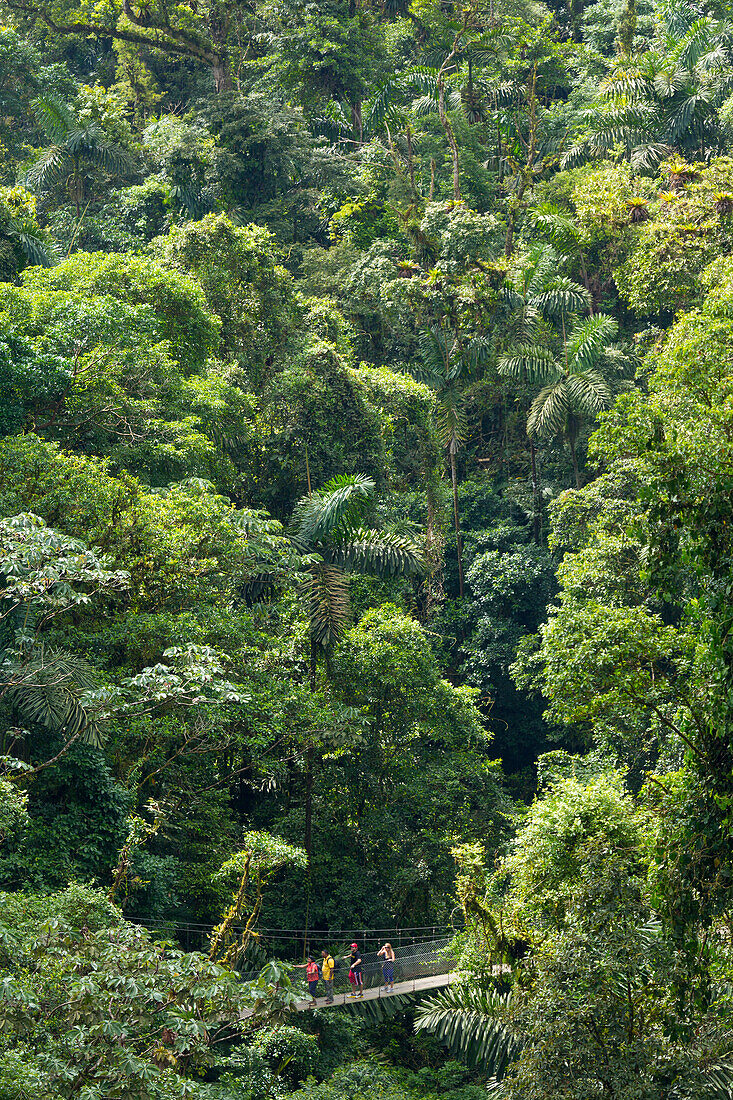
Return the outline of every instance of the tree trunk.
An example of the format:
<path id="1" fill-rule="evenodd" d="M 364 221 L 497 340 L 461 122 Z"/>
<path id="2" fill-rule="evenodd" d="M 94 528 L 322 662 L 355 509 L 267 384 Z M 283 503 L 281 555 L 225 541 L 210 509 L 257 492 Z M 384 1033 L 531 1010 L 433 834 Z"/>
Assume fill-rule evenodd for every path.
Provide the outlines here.
<path id="1" fill-rule="evenodd" d="M 363 131 L 362 104 L 361 100 L 357 100 L 351 109 L 352 117 L 352 123 L 353 131 L 359 147 L 363 144 Z"/>
<path id="2" fill-rule="evenodd" d="M 576 451 L 576 434 L 575 430 L 571 429 L 568 434 L 569 441 L 574 475 L 577 490 L 581 488 L 580 476 Z"/>
<path id="3" fill-rule="evenodd" d="M 453 168 L 453 197 L 456 202 L 461 202 L 458 149 L 454 133 L 445 108 L 445 88 L 444 79 L 442 73 L 438 76 L 438 89 L 439 95 L 438 99 L 439 117 L 447 138 L 451 153 Z"/>
<path id="4" fill-rule="evenodd" d="M 413 201 L 418 202 L 421 197 L 416 184 L 414 168 L 414 154 L 411 129 L 408 122 L 406 129 L 407 158 L 409 178 Z"/>
<path id="5" fill-rule="evenodd" d="M 541 496 L 537 470 L 536 455 L 536 450 L 533 441 L 530 439 L 531 468 L 533 499 L 533 527 L 534 541 L 536 545 L 540 545 L 541 533 Z"/>
<path id="6" fill-rule="evenodd" d="M 212 69 L 216 93 L 232 90 L 233 82 L 227 55 L 223 53 L 216 57 L 212 65 Z"/>
<path id="7" fill-rule="evenodd" d="M 308 873 L 310 874 L 312 843 L 313 776 L 314 766 L 314 748 L 312 739 L 310 736 L 306 747 L 305 770 L 305 812 L 304 835 L 304 846 L 306 854 Z M 310 646 L 310 689 L 313 694 L 316 690 L 317 648 L 315 640 L 311 637 Z"/>
<path id="8" fill-rule="evenodd" d="M 459 518 L 459 513 L 457 487 L 456 455 L 453 443 L 450 449 L 450 459 L 454 514 L 459 583 L 459 598 L 462 598 L 464 594 L 464 585 L 461 536 Z"/>

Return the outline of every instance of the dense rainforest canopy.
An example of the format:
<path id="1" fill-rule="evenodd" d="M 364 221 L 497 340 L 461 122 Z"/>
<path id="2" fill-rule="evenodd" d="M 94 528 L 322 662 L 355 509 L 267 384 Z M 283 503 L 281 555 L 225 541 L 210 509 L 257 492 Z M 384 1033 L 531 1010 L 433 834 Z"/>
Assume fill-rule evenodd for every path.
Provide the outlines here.
<path id="1" fill-rule="evenodd" d="M 733 1078 L 733 20 L 722 0 L 132 0 L 0 0 L 0 1100 L 419 1100 L 732 1100 Z M 360 950 L 443 935 L 461 978 L 432 994 L 299 1013 L 306 953 L 345 955 L 358 928 Z"/>

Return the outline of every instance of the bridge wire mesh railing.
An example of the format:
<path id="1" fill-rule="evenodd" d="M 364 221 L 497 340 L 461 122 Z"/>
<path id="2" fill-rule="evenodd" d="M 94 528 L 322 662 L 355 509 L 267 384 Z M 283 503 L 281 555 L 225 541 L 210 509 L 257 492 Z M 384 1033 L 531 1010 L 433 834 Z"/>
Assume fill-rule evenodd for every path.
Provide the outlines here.
<path id="1" fill-rule="evenodd" d="M 385 977 L 385 968 L 392 966 L 392 977 L 388 984 L 401 985 L 415 983 L 421 979 L 450 973 L 456 964 L 450 949 L 451 939 L 446 937 L 426 942 L 394 947 L 395 960 L 392 965 L 375 951 L 361 951 L 363 990 L 384 989 L 390 971 Z M 333 994 L 349 994 L 354 988 L 349 980 L 350 958 L 333 954 L 337 967 L 334 977 Z M 318 996 L 325 996 L 325 985 L 319 981 Z M 307 985 L 303 978 L 302 989 L 305 996 Z M 300 988 L 300 983 L 296 981 L 296 988 Z M 322 959 L 316 958 L 320 965 Z"/>

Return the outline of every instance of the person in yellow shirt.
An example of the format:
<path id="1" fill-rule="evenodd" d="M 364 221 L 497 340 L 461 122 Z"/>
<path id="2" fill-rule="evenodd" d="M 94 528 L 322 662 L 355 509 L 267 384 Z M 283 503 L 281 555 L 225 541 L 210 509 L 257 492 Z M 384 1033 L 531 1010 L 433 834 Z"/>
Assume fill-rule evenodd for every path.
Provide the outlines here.
<path id="1" fill-rule="evenodd" d="M 333 1003 L 334 999 L 333 992 L 333 986 L 335 965 L 333 957 L 324 949 L 322 955 L 323 960 L 321 968 L 321 974 L 326 990 L 326 1003 Z"/>

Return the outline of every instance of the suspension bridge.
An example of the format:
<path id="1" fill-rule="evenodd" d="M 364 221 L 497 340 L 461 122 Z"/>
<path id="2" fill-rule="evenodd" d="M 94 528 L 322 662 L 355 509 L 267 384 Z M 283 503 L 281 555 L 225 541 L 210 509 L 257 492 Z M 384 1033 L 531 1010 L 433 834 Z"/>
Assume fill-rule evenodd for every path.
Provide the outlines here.
<path id="1" fill-rule="evenodd" d="M 352 998 L 348 974 L 349 969 L 348 960 L 342 959 L 342 968 L 336 970 L 334 981 L 334 1004 L 340 1005 L 390 997 L 401 994 L 411 994 L 443 987 L 451 983 L 455 978 L 454 970 L 455 962 L 450 950 L 450 939 L 442 938 L 419 944 L 395 948 L 394 979 L 394 989 L 386 989 L 382 968 L 384 961 L 374 952 L 362 952 L 363 995 L 358 998 Z M 303 1011 L 311 1008 L 310 997 L 298 1004 L 298 1010 Z M 317 1006 L 322 1007 L 327 1004 L 325 997 L 318 997 Z"/>
<path id="2" fill-rule="evenodd" d="M 454 968 L 455 961 L 450 949 L 451 940 L 447 937 L 403 946 L 395 946 L 394 987 L 387 990 L 383 973 L 384 960 L 375 951 L 361 952 L 363 984 L 360 988 L 361 996 L 351 997 L 352 988 L 348 978 L 349 970 L 348 958 L 334 955 L 337 965 L 334 977 L 333 1001 L 327 1001 L 325 995 L 317 997 L 315 1007 L 308 996 L 303 996 L 296 1006 L 298 1011 L 306 1011 L 316 1007 L 333 1007 L 391 998 L 398 995 L 409 995 L 437 989 L 448 985 L 457 978 Z M 247 1011 L 242 1016 L 249 1016 L 251 1012 Z"/>
<path id="3" fill-rule="evenodd" d="M 304 957 L 310 950 L 320 966 L 322 947 L 328 948 L 336 961 L 332 1002 L 327 1002 L 325 995 L 316 997 L 316 1007 L 341 1006 L 425 992 L 445 987 L 458 978 L 450 945 L 456 929 L 449 926 L 438 927 L 434 926 L 393 929 L 279 929 L 262 927 L 258 931 L 258 941 L 269 953 L 292 952 L 295 947 Z M 205 950 L 212 928 L 211 924 L 146 922 L 147 926 L 158 925 L 157 931 L 175 934 L 188 950 Z M 347 946 L 352 940 L 361 946 L 363 995 L 357 998 L 351 996 Z M 391 942 L 395 955 L 393 988 L 387 989 L 383 973 L 384 960 L 372 946 L 386 942 Z M 303 994 L 296 1007 L 299 1012 L 313 1008 L 303 972 L 303 977 L 294 979 L 295 992 Z M 240 975 L 244 982 L 257 980 L 258 972 L 244 973 Z M 247 1009 L 241 1018 L 252 1015 Z M 319 981 L 319 989 L 324 990 L 323 983 Z"/>

